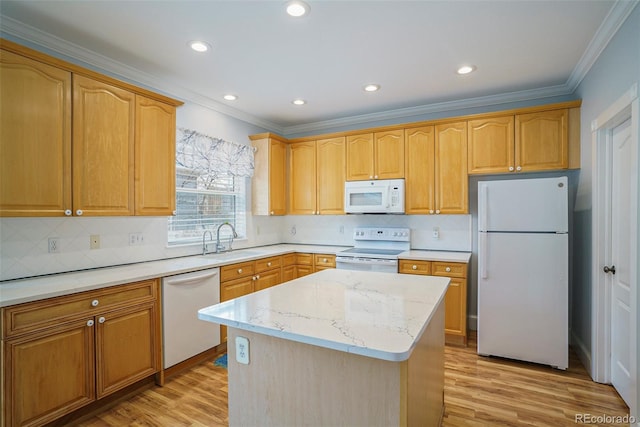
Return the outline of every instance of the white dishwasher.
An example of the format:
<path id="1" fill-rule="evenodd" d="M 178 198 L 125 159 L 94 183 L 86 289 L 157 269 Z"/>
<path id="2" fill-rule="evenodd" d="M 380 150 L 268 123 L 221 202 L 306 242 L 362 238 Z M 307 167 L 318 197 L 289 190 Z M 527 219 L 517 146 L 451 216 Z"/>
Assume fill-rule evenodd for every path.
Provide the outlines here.
<path id="1" fill-rule="evenodd" d="M 220 344 L 220 329 L 219 325 L 199 320 L 197 314 L 199 309 L 219 303 L 220 299 L 220 281 L 219 268 L 215 268 L 162 278 L 163 320 L 163 365 L 165 369 Z"/>

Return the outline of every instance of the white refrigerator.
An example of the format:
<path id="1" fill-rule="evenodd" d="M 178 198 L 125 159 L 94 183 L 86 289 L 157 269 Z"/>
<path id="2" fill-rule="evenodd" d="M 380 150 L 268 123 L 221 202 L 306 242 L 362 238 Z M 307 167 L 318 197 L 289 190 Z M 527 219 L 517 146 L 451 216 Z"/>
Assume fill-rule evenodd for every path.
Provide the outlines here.
<path id="1" fill-rule="evenodd" d="M 477 346 L 479 355 L 496 356 L 549 365 L 561 369 L 568 368 L 568 177 L 483 181 L 478 182 L 478 316 Z"/>

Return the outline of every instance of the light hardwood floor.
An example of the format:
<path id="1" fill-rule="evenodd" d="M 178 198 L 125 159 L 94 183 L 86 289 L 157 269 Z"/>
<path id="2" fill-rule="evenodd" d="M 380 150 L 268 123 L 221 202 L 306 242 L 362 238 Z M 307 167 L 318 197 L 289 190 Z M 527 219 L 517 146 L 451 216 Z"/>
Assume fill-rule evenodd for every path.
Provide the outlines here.
<path id="1" fill-rule="evenodd" d="M 576 426 L 576 414 L 620 416 L 628 414 L 628 408 L 611 386 L 593 383 L 572 351 L 570 359 L 570 368 L 566 371 L 559 371 L 548 367 L 496 358 L 479 357 L 476 353 L 476 340 L 471 337 L 467 348 L 447 346 L 445 352 L 445 410 L 442 426 Z M 228 424 L 227 407 L 227 377 L 225 368 L 216 367 L 212 362 L 206 362 L 186 372 L 170 378 L 164 387 L 155 386 L 99 414 L 75 425 L 85 427 L 148 426 L 224 426 Z M 590 426 L 604 426 L 617 424 L 590 424 Z"/>

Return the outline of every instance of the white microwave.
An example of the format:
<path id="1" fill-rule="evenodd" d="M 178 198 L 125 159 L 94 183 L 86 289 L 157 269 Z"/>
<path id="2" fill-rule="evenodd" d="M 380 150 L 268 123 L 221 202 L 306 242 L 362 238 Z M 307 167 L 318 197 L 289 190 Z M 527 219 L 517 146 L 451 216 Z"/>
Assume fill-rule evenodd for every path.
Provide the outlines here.
<path id="1" fill-rule="evenodd" d="M 344 208 L 346 213 L 362 214 L 367 213 L 394 214 L 404 214 L 405 183 L 403 179 L 394 179 L 391 180 L 349 181 L 345 183 L 345 191 L 344 195 L 345 199 Z"/>

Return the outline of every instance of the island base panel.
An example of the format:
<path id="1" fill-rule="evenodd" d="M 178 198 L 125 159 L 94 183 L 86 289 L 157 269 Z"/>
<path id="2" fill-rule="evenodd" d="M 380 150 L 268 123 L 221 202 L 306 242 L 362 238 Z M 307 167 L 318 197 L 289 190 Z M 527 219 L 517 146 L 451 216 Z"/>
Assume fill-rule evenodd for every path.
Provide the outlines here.
<path id="1" fill-rule="evenodd" d="M 328 349 L 229 327 L 228 363 L 229 375 L 229 426 L 259 425 L 264 427 L 290 425 L 322 426 L 333 425 L 368 426 L 436 426 L 440 424 L 443 406 L 444 374 L 444 303 L 440 305 L 408 360 L 400 362 L 392 362 Z M 250 363 L 246 365 L 237 363 L 234 344 L 236 335 L 249 338 Z"/>

